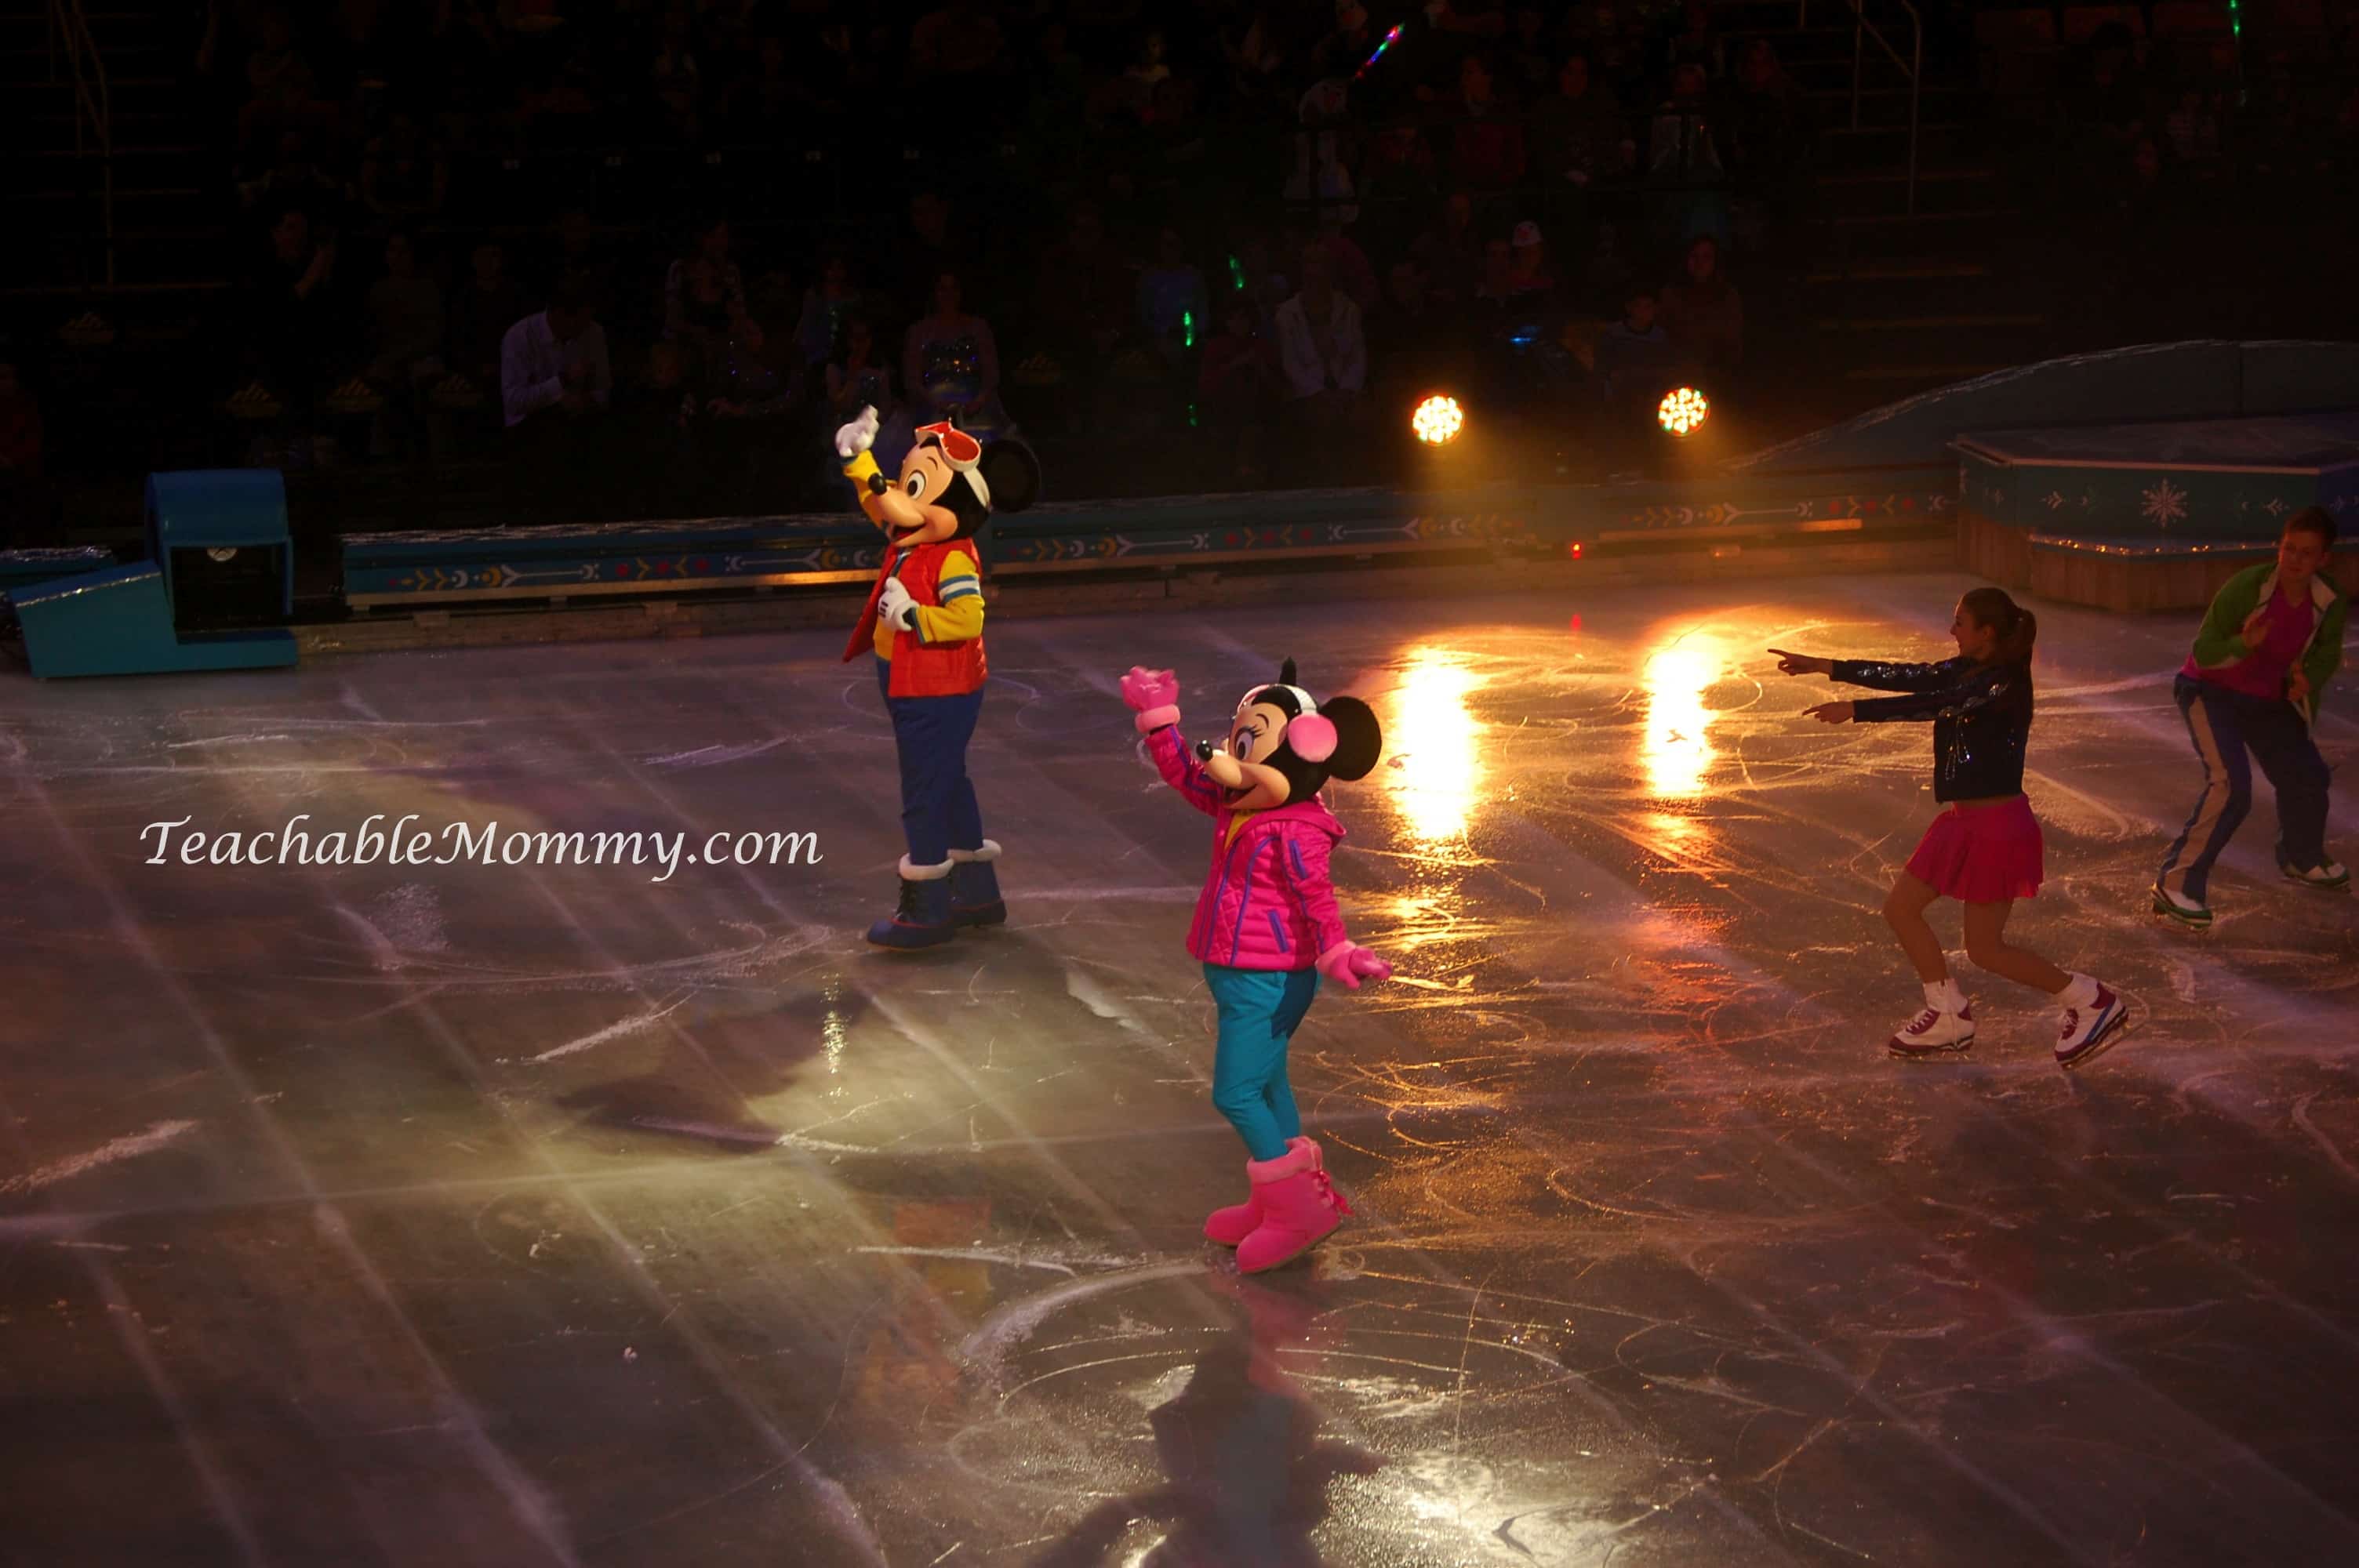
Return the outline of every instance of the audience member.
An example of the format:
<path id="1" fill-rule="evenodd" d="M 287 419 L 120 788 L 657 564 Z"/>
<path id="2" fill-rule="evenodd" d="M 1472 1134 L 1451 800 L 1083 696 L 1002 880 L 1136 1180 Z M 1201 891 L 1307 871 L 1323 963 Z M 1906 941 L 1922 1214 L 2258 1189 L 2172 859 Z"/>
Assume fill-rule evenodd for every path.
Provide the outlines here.
<path id="1" fill-rule="evenodd" d="M 282 212 L 290 208 L 300 208 L 321 233 L 341 232 L 350 199 L 350 187 L 322 166 L 320 157 L 318 138 L 310 131 L 289 128 L 278 136 L 275 159 L 263 175 L 240 186 L 241 203 L 248 211 Z"/>
<path id="2" fill-rule="evenodd" d="M 853 314 L 845 322 L 841 349 L 825 367 L 826 425 L 836 426 L 850 422 L 865 407 L 876 408 L 881 425 L 872 449 L 882 469 L 897 472 L 913 440 L 913 422 L 907 407 L 896 393 L 893 372 L 877 341 L 872 321 L 866 315 Z M 823 477 L 833 478 L 832 468 Z"/>
<path id="3" fill-rule="evenodd" d="M 570 278 L 601 322 L 616 318 L 622 303 L 620 263 L 587 209 L 576 204 L 560 214 L 556 246 L 539 276 L 544 290 L 553 288 L 559 280 Z"/>
<path id="4" fill-rule="evenodd" d="M 978 270 L 978 255 L 956 225 L 953 203 L 939 189 L 928 186 L 911 194 L 907 210 L 908 226 L 887 251 L 896 266 L 888 280 L 894 294 L 888 305 L 896 326 L 929 309 L 936 283 L 946 270 L 965 277 Z"/>
<path id="5" fill-rule="evenodd" d="M 1544 238 L 1537 223 L 1527 221 L 1517 223 L 1511 237 L 1511 268 L 1506 280 L 1506 297 L 1514 299 L 1555 293 L 1558 285 L 1548 265 Z"/>
<path id="6" fill-rule="evenodd" d="M 1204 422 L 1223 453 L 1229 477 L 1249 483 L 1262 476 L 1261 457 L 1266 427 L 1278 402 L 1284 381 L 1280 363 L 1267 339 L 1257 334 L 1254 307 L 1244 295 L 1233 295 L 1222 308 L 1222 329 L 1205 345 L 1199 367 L 1198 393 Z"/>
<path id="7" fill-rule="evenodd" d="M 1734 176 L 1739 191 L 1767 205 L 1775 217 L 1788 216 L 1799 197 L 1819 134 L 1818 118 L 1806 93 L 1785 70 L 1770 40 L 1757 38 L 1746 46 L 1740 63 L 1730 118 Z"/>
<path id="8" fill-rule="evenodd" d="M 406 111 L 396 111 L 390 117 L 386 134 L 371 142 L 362 166 L 361 198 L 369 211 L 380 219 L 401 223 L 424 219 L 440 211 L 447 199 L 449 164 L 431 145 L 413 114 Z"/>
<path id="9" fill-rule="evenodd" d="M 1680 30 L 1670 38 L 1665 50 L 1665 64 L 1675 72 L 1682 67 L 1692 66 L 1703 70 L 1707 78 L 1718 78 L 1726 72 L 1723 41 L 1713 24 L 1711 0 L 1683 0 Z"/>
<path id="10" fill-rule="evenodd" d="M 1544 182 L 1565 182 L 1578 189 L 1626 174 L 1636 151 L 1624 114 L 1610 87 L 1593 81 L 1588 56 L 1573 54 L 1567 58 L 1556 76 L 1556 92 L 1538 102 L 1533 116 L 1536 172 Z"/>
<path id="11" fill-rule="evenodd" d="M 619 479 L 636 515 L 649 517 L 678 515 L 691 504 L 703 487 L 696 438 L 699 407 L 688 383 L 688 361 L 679 344 L 667 341 L 656 342 L 648 351 L 648 371 L 644 382 L 621 390 L 609 438 L 625 468 Z"/>
<path id="12" fill-rule="evenodd" d="M 650 68 L 652 92 L 661 113 L 658 121 L 660 130 L 680 144 L 693 144 L 699 136 L 702 79 L 699 64 L 691 49 L 691 17 L 684 7 L 667 11 L 660 26 L 660 45 Z"/>
<path id="13" fill-rule="evenodd" d="M 1358 204 L 1362 216 L 1362 232 L 1379 253 L 1389 256 L 1407 251 L 1438 199 L 1438 166 L 1430 147 L 1414 124 L 1398 124 L 1377 131 L 1364 155 L 1358 179 Z"/>
<path id="14" fill-rule="evenodd" d="M 1332 426 L 1350 414 L 1364 387 L 1368 363 L 1360 311 L 1350 297 L 1335 286 L 1332 259 L 1323 247 L 1313 245 L 1303 252 L 1301 289 L 1277 311 L 1276 325 L 1280 360 L 1289 384 L 1294 408 L 1319 426 Z"/>
<path id="15" fill-rule="evenodd" d="M 1425 274 L 1431 292 L 1444 302 L 1464 302 L 1473 298 L 1483 279 L 1484 243 L 1475 227 L 1473 197 L 1463 189 L 1452 191 L 1442 203 L 1436 224 L 1415 243 L 1411 254 Z"/>
<path id="16" fill-rule="evenodd" d="M 937 280 L 933 312 L 909 326 L 904 341 L 903 378 L 913 410 L 913 424 L 922 425 L 950 418 L 961 428 L 985 439 L 1012 432 L 1013 426 L 998 401 L 999 367 L 995 340 L 987 321 L 963 309 L 962 279 L 948 271 Z"/>
<path id="17" fill-rule="evenodd" d="M 1523 129 L 1495 96 L 1492 70 L 1480 53 L 1469 53 L 1461 64 L 1458 94 L 1451 105 L 1452 172 L 1460 185 L 1482 192 L 1502 191 L 1519 183 L 1526 170 L 1527 157 Z"/>
<path id="18" fill-rule="evenodd" d="M 497 384 L 501 347 L 508 327 L 527 314 L 524 289 L 506 272 L 506 250 L 497 241 L 485 241 L 473 247 L 470 276 L 452 295 L 447 341 L 451 367 L 484 390 Z"/>
<path id="19" fill-rule="evenodd" d="M 1343 226 L 1332 212 L 1322 217 L 1318 236 L 1310 242 L 1325 250 L 1334 265 L 1336 284 L 1364 313 L 1375 307 L 1382 295 L 1382 287 L 1373 264 L 1364 249 L 1349 236 Z"/>
<path id="20" fill-rule="evenodd" d="M 787 40 L 773 31 L 757 39 L 754 67 L 730 85 L 723 101 L 723 115 L 733 139 L 772 144 L 796 133 L 811 119 L 810 103 L 803 79 L 792 69 Z"/>
<path id="21" fill-rule="evenodd" d="M 397 455 L 415 445 L 420 400 L 428 384 L 443 373 L 444 302 L 440 287 L 419 269 L 414 239 L 398 229 L 385 243 L 386 273 L 372 285 L 365 301 L 369 359 L 364 376 L 386 402 L 373 423 L 372 451 L 376 456 Z"/>
<path id="22" fill-rule="evenodd" d="M 337 242 L 332 231 L 314 235 L 310 215 L 298 208 L 281 211 L 270 231 L 268 254 L 247 283 L 245 344 L 258 370 L 298 427 L 307 423 L 319 390 L 323 359 L 342 338 L 341 301 L 336 285 Z"/>
<path id="23" fill-rule="evenodd" d="M 1514 17 L 1514 34 L 1506 51 L 1509 77 L 1518 96 L 1528 101 L 1548 92 L 1558 70 L 1549 52 L 1547 14 L 1540 6 L 1527 5 L 1516 7 Z"/>
<path id="24" fill-rule="evenodd" d="M 884 420 L 898 409 L 890 366 L 878 351 L 871 321 L 865 315 L 853 315 L 846 322 L 842 349 L 825 365 L 825 388 L 830 418 L 841 425 L 855 417 L 864 407 L 875 407 Z"/>
<path id="25" fill-rule="evenodd" d="M 1631 289 L 1620 318 L 1599 334 L 1595 348 L 1595 369 L 1612 404 L 1625 410 L 1639 405 L 1650 406 L 1668 388 L 1663 384 L 1671 374 L 1675 353 L 1669 335 L 1658 319 L 1657 300 L 1653 291 L 1641 286 Z"/>
<path id="26" fill-rule="evenodd" d="M 733 322 L 746 314 L 746 302 L 741 272 L 730 254 L 731 234 L 726 220 L 714 220 L 695 230 L 691 252 L 670 265 L 664 283 L 664 337 L 684 342 L 693 352 L 706 352 L 715 348 L 730 330 Z"/>
<path id="27" fill-rule="evenodd" d="M 1035 322 L 1052 351 L 1064 362 L 1070 379 L 1085 387 L 1095 385 L 1128 329 L 1134 312 L 1135 288 L 1128 270 L 1105 240 L 1103 222 L 1094 208 L 1078 207 L 1071 214 L 1066 238 L 1040 259 L 1035 302 Z M 914 400 L 919 390 L 913 382 L 908 389 Z"/>
<path id="28" fill-rule="evenodd" d="M 1369 356 L 1378 380 L 1389 384 L 1419 380 L 1433 375 L 1457 345 L 1460 330 L 1451 315 L 1431 298 L 1423 271 L 1414 260 L 1403 259 L 1389 268 L 1384 298 L 1364 321 Z"/>
<path id="29" fill-rule="evenodd" d="M 525 499 L 535 505 L 551 503 L 577 514 L 592 506 L 595 487 L 610 468 L 600 444 L 600 418 L 612 398 L 613 381 L 604 335 L 582 292 L 569 280 L 561 280 L 543 311 L 524 318 L 510 329 L 502 346 L 502 402 L 516 478 Z"/>
<path id="30" fill-rule="evenodd" d="M 973 0 L 949 0 L 946 4 L 919 18 L 910 32 L 908 66 L 913 78 L 921 82 L 933 78 L 972 75 L 999 70 L 1006 43 L 998 23 L 989 9 Z"/>
<path id="31" fill-rule="evenodd" d="M 1729 376 L 1740 368 L 1744 356 L 1744 321 L 1740 294 L 1720 270 L 1719 242 L 1706 235 L 1693 240 L 1686 248 L 1682 276 L 1665 287 L 1660 299 L 1660 316 L 1673 347 L 1705 373 Z"/>
<path id="32" fill-rule="evenodd" d="M 849 253 L 840 245 L 831 245 L 822 254 L 817 279 L 804 294 L 794 333 L 795 340 L 808 367 L 815 368 L 827 362 L 842 343 L 846 324 L 853 315 L 864 312 L 864 295 L 853 277 Z"/>
<path id="33" fill-rule="evenodd" d="M 1201 338 L 1209 335 L 1208 297 L 1202 273 L 1186 259 L 1184 240 L 1177 229 L 1166 225 L 1158 234 L 1157 261 L 1140 271 L 1138 286 L 1138 319 L 1144 331 L 1169 361 L 1175 362 Z"/>

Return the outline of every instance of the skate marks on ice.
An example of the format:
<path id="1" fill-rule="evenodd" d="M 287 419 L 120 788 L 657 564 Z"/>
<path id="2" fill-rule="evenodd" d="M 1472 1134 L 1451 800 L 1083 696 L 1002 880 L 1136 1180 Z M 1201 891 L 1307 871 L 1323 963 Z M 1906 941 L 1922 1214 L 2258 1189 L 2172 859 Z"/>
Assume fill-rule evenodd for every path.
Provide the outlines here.
<path id="1" fill-rule="evenodd" d="M 1832 606 L 1620 590 L 1578 633 L 1522 605 L 1204 616 L 1235 645 L 1154 656 L 1187 622 L 1040 622 L 994 642 L 1016 678 L 975 752 L 988 806 L 1006 802 L 1015 927 L 889 970 L 857 949 L 890 856 L 808 878 L 723 878 L 658 892 L 553 878 L 506 891 L 497 909 L 443 878 L 337 879 L 310 892 L 287 999 L 353 1028 L 318 1036 L 381 1106 L 473 1142 L 438 1082 L 483 1098 L 488 1129 L 558 1162 L 425 1172 L 412 1222 L 357 1228 L 477 1407 L 522 1410 L 604 1365 L 658 1384 L 679 1441 L 627 1382 L 590 1434 L 509 1425 L 519 1460 L 560 1495 L 582 1556 L 648 1562 L 743 1537 L 800 1451 L 900 1563 L 1127 1560 L 1152 1547 L 1255 1562 L 1226 1530 L 1331 1562 L 2227 1562 L 2254 1541 L 2322 1561 L 2351 1546 L 2330 1390 L 2351 1369 L 2352 1098 L 2326 974 L 2274 984 L 2257 881 L 2250 917 L 2194 946 L 2112 921 L 2104 884 L 2145 870 L 2137 827 L 2184 813 L 2181 746 L 2093 710 L 2129 780 L 2035 749 L 2045 771 L 2104 810 L 2057 796 L 2049 859 L 2066 884 L 2025 914 L 2060 958 L 2077 942 L 2170 1023 L 2078 1081 L 2046 1062 L 2046 1011 L 1976 979 L 1992 1020 L 1975 1062 L 1910 1076 L 1874 1054 L 1903 991 L 1875 905 L 1926 816 L 1922 741 L 1796 726 L 1818 684 L 1766 678 L 1756 647 Z M 1297 1042 L 1298 1089 L 1363 1213 L 1299 1274 L 1310 1305 L 1254 1304 L 1191 1236 L 1201 1208 L 1234 1196 L 1234 1153 L 1204 1106 L 1201 985 L 1178 945 L 1204 854 L 1202 820 L 1158 795 L 1101 673 L 1140 662 L 1180 667 L 1196 736 L 1288 651 L 1327 689 L 1376 702 L 1400 762 L 1336 796 L 1353 835 L 1338 862 L 1348 921 L 1415 982 L 1322 997 Z M 873 687 L 761 640 L 592 654 L 548 713 L 531 697 L 481 708 L 517 763 L 407 741 L 413 774 L 88 775 L 103 810 L 201 799 L 413 802 L 422 776 L 505 813 L 584 801 L 679 827 L 713 826 L 815 771 L 847 792 L 823 825 L 848 843 L 895 839 L 889 762 Z M 1251 1454 L 1267 1497 L 1242 1523 L 1207 1515 L 1201 1453 Z M 176 942 L 168 961 L 221 1016 L 259 971 Z M 288 700 L 206 732 L 256 739 L 170 753 L 283 756 Z M 594 1450 L 606 1468 L 645 1467 L 650 1496 L 606 1502 L 556 1482 Z M 816 712 L 808 751 L 671 766 L 778 735 L 782 712 Z M 70 1152 L 195 1108 L 168 1098 L 48 1148 Z M 645 676 L 648 732 L 615 735 L 603 694 Z M 385 712 L 482 686 L 451 659 Z M 1900 652 L 1923 623 L 1908 616 L 1843 633 Z M 687 1483 L 666 1453 L 728 1456 Z M 146 1246 L 118 1217 L 76 1238 Z M 2132 679 L 2102 668 L 2051 687 Z M 1107 702 L 1100 734 L 1071 715 Z"/>

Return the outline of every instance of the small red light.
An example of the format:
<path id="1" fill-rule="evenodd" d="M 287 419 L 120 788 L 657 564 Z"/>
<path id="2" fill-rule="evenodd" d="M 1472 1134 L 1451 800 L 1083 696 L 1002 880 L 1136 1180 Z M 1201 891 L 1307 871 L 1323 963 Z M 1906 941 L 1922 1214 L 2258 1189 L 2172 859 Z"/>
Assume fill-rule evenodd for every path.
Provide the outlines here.
<path id="1" fill-rule="evenodd" d="M 1569 625 L 1569 632 L 1575 634 L 1581 633 L 1582 627 L 1582 616 L 1579 613 L 1574 613 L 1570 617 Z"/>
<path id="2" fill-rule="evenodd" d="M 1583 546 L 1582 542 L 1576 541 L 1570 544 L 1569 548 L 1569 555 L 1571 558 L 1578 559 L 1582 557 L 1583 552 Z"/>

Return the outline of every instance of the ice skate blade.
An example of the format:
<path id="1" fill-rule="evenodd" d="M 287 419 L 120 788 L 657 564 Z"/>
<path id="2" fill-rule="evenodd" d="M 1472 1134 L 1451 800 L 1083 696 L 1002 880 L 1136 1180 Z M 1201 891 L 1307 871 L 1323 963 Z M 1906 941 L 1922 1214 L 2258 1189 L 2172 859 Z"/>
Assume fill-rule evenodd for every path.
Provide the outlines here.
<path id="1" fill-rule="evenodd" d="M 2058 1066 L 2068 1072 L 2077 1071 L 2097 1057 L 2110 1051 L 2126 1034 L 2130 1022 L 2129 1015 L 2125 1008 L 2116 1021 L 2110 1024 L 2088 1045 L 2071 1058 L 2058 1057 Z"/>
<path id="2" fill-rule="evenodd" d="M 2208 931 L 2213 924 L 2213 914 L 2208 908 L 2198 912 L 2182 910 L 2167 899 L 2158 895 L 2150 902 L 2151 913 L 2167 923 L 2180 928 L 2193 931 Z"/>
<path id="3" fill-rule="evenodd" d="M 1919 1062 L 1958 1059 L 1966 1055 L 1973 1045 L 1974 1037 L 1970 1036 L 1962 1041 L 1938 1046 L 1904 1048 L 1896 1042 L 1887 1042 L 1887 1054 L 1897 1060 Z"/>
<path id="4" fill-rule="evenodd" d="M 2325 880 L 2315 879 L 2295 870 L 2281 867 L 2281 874 L 2284 879 L 2296 884 L 2320 892 L 2340 892 L 2349 891 L 2351 880 L 2347 872 L 2342 877 Z"/>

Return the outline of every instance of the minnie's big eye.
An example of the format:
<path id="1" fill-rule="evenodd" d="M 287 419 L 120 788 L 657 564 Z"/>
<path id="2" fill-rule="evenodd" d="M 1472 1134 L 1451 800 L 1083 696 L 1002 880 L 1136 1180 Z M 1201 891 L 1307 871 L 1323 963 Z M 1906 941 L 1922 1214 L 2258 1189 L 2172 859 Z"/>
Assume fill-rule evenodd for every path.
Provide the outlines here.
<path id="1" fill-rule="evenodd" d="M 904 486 L 908 493 L 914 498 L 922 497 L 925 492 L 927 477 L 923 471 L 917 471 L 908 476 L 904 482 Z"/>

